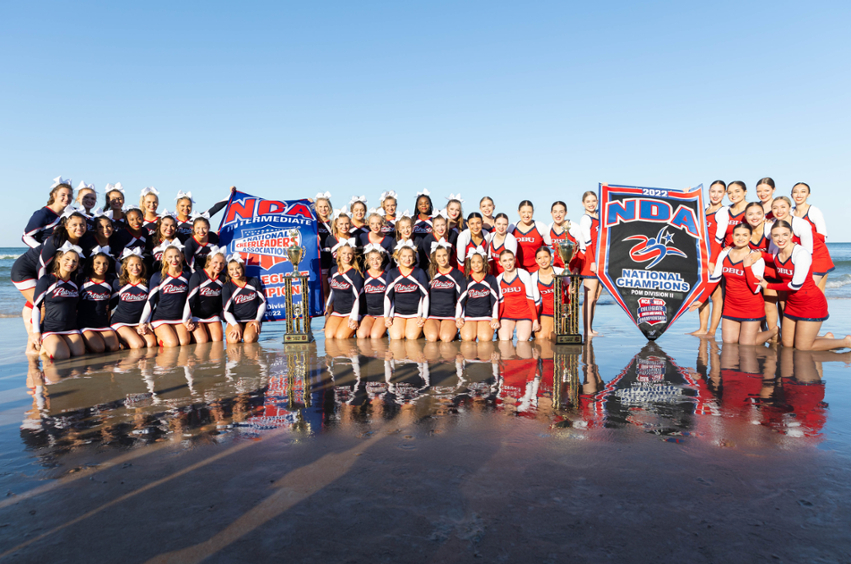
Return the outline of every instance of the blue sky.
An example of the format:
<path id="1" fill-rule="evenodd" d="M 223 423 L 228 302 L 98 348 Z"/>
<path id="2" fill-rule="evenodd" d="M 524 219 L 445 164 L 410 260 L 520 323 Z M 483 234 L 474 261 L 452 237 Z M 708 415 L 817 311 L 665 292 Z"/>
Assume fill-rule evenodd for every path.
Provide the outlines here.
<path id="1" fill-rule="evenodd" d="M 525 197 L 537 202 L 543 219 L 553 199 L 567 200 L 571 218 L 580 216 L 579 195 L 602 182 L 681 189 L 716 179 L 745 180 L 752 200 L 755 180 L 771 175 L 784 195 L 801 179 L 813 187 L 812 203 L 824 209 L 832 241 L 851 241 L 849 179 L 851 171 L 849 80 L 851 3 L 513 2 L 282 2 L 4 3 L 0 9 L 0 164 L 4 195 L 15 219 L 0 224 L 0 245 L 17 245 L 29 214 L 44 204 L 52 177 L 60 175 L 102 186 L 119 181 L 134 195 L 145 185 L 158 187 L 169 210 L 176 190 L 192 190 L 201 208 L 211 205 L 233 185 L 262 197 L 295 198 L 330 190 L 336 207 L 363 193 L 375 204 L 381 191 L 393 189 L 401 194 L 401 209 L 413 207 L 414 193 L 425 188 L 438 195 L 462 192 L 469 212 L 483 195 L 493 196 L 499 210 L 512 212 Z"/>

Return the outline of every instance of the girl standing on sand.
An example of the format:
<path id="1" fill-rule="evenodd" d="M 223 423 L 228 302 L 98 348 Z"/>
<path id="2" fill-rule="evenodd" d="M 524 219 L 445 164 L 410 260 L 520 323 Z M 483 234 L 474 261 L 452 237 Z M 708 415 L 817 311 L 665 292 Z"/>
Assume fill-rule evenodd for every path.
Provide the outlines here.
<path id="1" fill-rule="evenodd" d="M 21 239 L 28 248 L 35 248 L 42 244 L 52 233 L 54 228 L 59 224 L 62 212 L 72 203 L 73 193 L 71 185 L 71 180 L 58 177 L 53 181 L 46 206 L 34 212 L 27 224 Z M 33 288 L 36 282 L 33 281 Z"/>
<path id="2" fill-rule="evenodd" d="M 314 208 L 317 218 L 317 230 L 320 253 L 320 261 L 321 279 L 323 295 L 328 296 L 328 282 L 330 275 L 330 270 L 333 265 L 333 258 L 331 252 L 331 245 L 327 244 L 332 234 L 332 229 L 331 225 L 332 221 L 333 208 L 330 200 L 331 194 L 327 191 L 323 193 L 317 193 L 314 199 Z"/>
<path id="3" fill-rule="evenodd" d="M 499 314 L 501 298 L 500 285 L 494 276 L 487 271 L 487 252 L 480 247 L 468 251 L 465 268 L 466 278 L 464 289 L 458 301 L 459 307 L 457 314 L 463 321 L 461 328 L 461 341 L 474 341 L 478 338 L 479 342 L 489 342 L 493 340 L 494 331 L 500 327 Z"/>
<path id="4" fill-rule="evenodd" d="M 584 326 L 584 331 L 586 338 L 599 335 L 592 329 L 596 304 L 600 296 L 602 289 L 597 276 L 597 238 L 599 227 L 597 194 L 592 191 L 586 191 L 582 198 L 582 204 L 585 209 L 585 213 L 580 220 L 580 231 L 585 249 L 584 257 L 580 271 L 580 277 L 583 278 L 584 290 L 583 316 Z"/>
<path id="5" fill-rule="evenodd" d="M 113 292 L 110 306 L 112 311 L 111 322 L 111 328 L 117 333 L 120 340 L 131 349 L 138 349 L 157 346 L 157 341 L 152 329 L 141 320 L 147 300 L 149 292 L 146 279 L 147 275 L 146 268 L 143 261 L 141 250 L 137 249 L 126 249 L 121 256 L 121 269 L 118 279 L 113 281 Z"/>
<path id="6" fill-rule="evenodd" d="M 266 299 L 259 279 L 255 277 L 246 278 L 244 260 L 238 252 L 227 257 L 227 279 L 224 285 L 222 294 L 224 317 L 227 322 L 226 335 L 227 343 L 232 344 L 242 341 L 246 343 L 256 342 L 259 338 L 266 309 Z"/>
<path id="7" fill-rule="evenodd" d="M 795 217 L 804 219 L 812 225 L 813 243 L 813 278 L 817 286 L 824 292 L 826 287 L 828 273 L 836 269 L 826 245 L 827 231 L 825 221 L 821 210 L 807 203 L 811 188 L 805 183 L 796 183 L 792 189 L 792 198 L 796 204 L 793 213 Z"/>
<path id="8" fill-rule="evenodd" d="M 326 321 L 324 330 L 326 339 L 349 339 L 357 330 L 360 319 L 360 298 L 363 288 L 364 281 L 355 257 L 356 244 L 353 237 L 340 244 L 337 250 L 336 267 L 332 269 L 329 285 L 330 291 L 325 308 Z"/>
<path id="9" fill-rule="evenodd" d="M 531 275 L 525 270 L 516 268 L 515 254 L 508 250 L 503 250 L 499 259 L 504 271 L 496 278 L 500 288 L 501 298 L 499 312 L 500 327 L 498 333 L 499 341 L 512 340 L 516 329 L 518 342 L 528 341 L 533 332 L 541 331 L 538 319 L 538 305 L 540 298 L 537 293 L 537 286 L 532 283 Z"/>
<path id="10" fill-rule="evenodd" d="M 556 251 L 557 242 L 563 240 L 568 240 L 574 244 L 574 257 L 571 261 L 574 268 L 578 274 L 578 269 L 581 265 L 581 256 L 584 251 L 584 245 L 582 241 L 581 231 L 578 224 L 574 224 L 570 220 L 566 219 L 567 208 L 565 203 L 561 201 L 555 201 L 551 207 L 551 214 L 553 221 L 550 225 L 548 235 L 549 240 L 553 254 L 553 263 L 555 267 L 561 268 L 565 268 L 563 261 Z"/>
<path id="11" fill-rule="evenodd" d="M 387 252 L 381 244 L 369 243 L 364 246 L 364 255 L 367 269 L 364 274 L 363 291 L 363 306 L 361 310 L 363 317 L 357 332 L 357 338 L 362 339 L 371 338 L 377 340 L 386 334 L 387 328 L 384 322 L 384 298 L 387 288 L 387 272 L 383 267 Z"/>

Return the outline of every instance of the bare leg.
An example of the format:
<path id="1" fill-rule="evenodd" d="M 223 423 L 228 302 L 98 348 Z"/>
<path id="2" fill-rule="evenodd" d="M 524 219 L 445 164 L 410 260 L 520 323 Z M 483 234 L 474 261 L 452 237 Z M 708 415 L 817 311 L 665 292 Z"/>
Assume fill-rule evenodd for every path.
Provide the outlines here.
<path id="1" fill-rule="evenodd" d="M 373 326 L 376 320 L 373 316 L 365 316 L 361 321 L 359 326 L 357 330 L 357 339 L 366 339 L 370 337 Z"/>
<path id="2" fill-rule="evenodd" d="M 699 329 L 689 334 L 697 336 L 702 336 L 707 334 L 710 316 L 710 311 L 709 299 L 700 306 L 698 310 L 699 314 Z"/>
<path id="3" fill-rule="evenodd" d="M 822 322 L 810 321 L 797 321 L 794 333 L 794 344 L 796 349 L 803 350 L 809 350 L 824 351 L 839 348 L 851 347 L 851 336 L 847 336 L 842 339 L 823 337 L 818 337 L 818 332 L 821 328 Z M 784 318 L 784 342 L 786 338 L 785 328 L 787 319 Z"/>
<path id="4" fill-rule="evenodd" d="M 451 320 L 441 320 L 440 324 L 439 333 L 440 340 L 443 342 L 450 342 L 454 341 L 458 333 L 458 330 L 455 324 L 455 319 Z"/>
<path id="5" fill-rule="evenodd" d="M 180 346 L 181 343 L 174 327 L 170 325 L 164 324 L 154 329 L 157 338 L 160 342 L 161 346 L 168 348 Z"/>
<path id="6" fill-rule="evenodd" d="M 194 339 L 195 343 L 202 344 L 206 343 L 210 341 L 210 337 L 207 330 L 206 324 L 202 323 L 197 323 L 195 329 L 190 333 Z"/>
<path id="7" fill-rule="evenodd" d="M 498 339 L 501 341 L 509 341 L 513 340 L 513 336 L 516 322 L 513 320 L 500 320 L 500 327 L 498 331 Z"/>
<path id="8" fill-rule="evenodd" d="M 431 319 L 427 319 L 423 328 L 423 332 L 425 336 L 426 341 L 431 342 L 435 342 L 438 340 L 440 331 L 440 321 Z"/>
<path id="9" fill-rule="evenodd" d="M 326 319 L 324 330 L 326 340 L 335 338 L 336 333 L 339 326 L 343 318 L 329 315 Z"/>
<path id="10" fill-rule="evenodd" d="M 355 329 L 351 329 L 348 324 L 350 318 L 346 317 L 347 318 L 340 318 L 341 322 L 338 324 L 335 336 L 336 339 L 348 339 L 355 333 Z"/>
<path id="11" fill-rule="evenodd" d="M 521 320 L 516 322 L 516 330 L 518 343 L 518 347 L 520 346 L 519 344 L 528 342 L 532 334 L 532 321 L 526 320 Z"/>
<path id="12" fill-rule="evenodd" d="M 490 322 L 484 321 L 476 322 L 477 328 L 477 336 L 480 343 L 485 342 L 492 342 L 494 335 L 494 329 L 491 327 Z"/>
<path id="13" fill-rule="evenodd" d="M 740 329 L 740 322 L 727 319 L 722 319 L 721 326 L 722 324 L 722 339 L 723 343 L 728 344 L 739 343 Z"/>
<path id="14" fill-rule="evenodd" d="M 392 340 L 404 339 L 405 335 L 406 319 L 394 317 L 391 325 L 388 329 L 389 338 Z"/>
<path id="15" fill-rule="evenodd" d="M 764 331 L 760 331 L 761 322 L 757 321 L 749 321 L 740 323 L 739 336 L 739 343 L 743 345 L 762 345 L 777 334 L 779 330 L 777 327 Z M 724 329 L 722 324 L 722 335 Z M 722 323 L 728 321 L 724 319 Z"/>
<path id="16" fill-rule="evenodd" d="M 204 324 L 205 325 L 210 336 L 210 340 L 213 342 L 221 342 L 223 339 L 223 331 L 221 322 L 216 321 Z"/>
<path id="17" fill-rule="evenodd" d="M 464 342 L 471 342 L 476 340 L 479 322 L 472 321 L 468 321 L 461 327 L 461 340 Z"/>
<path id="18" fill-rule="evenodd" d="M 129 349 L 140 349 L 148 346 L 144 338 L 138 334 L 135 327 L 129 327 L 125 326 L 119 328 L 117 331 L 119 337 L 126 345 Z"/>
<path id="19" fill-rule="evenodd" d="M 418 326 L 416 318 L 411 318 L 406 320 L 407 321 L 405 329 L 405 338 L 409 340 L 415 340 L 419 339 L 422 335 L 422 327 Z"/>
<path id="20" fill-rule="evenodd" d="M 50 335 L 43 338 L 41 345 L 41 353 L 53 360 L 63 360 L 71 357 L 71 350 L 62 335 Z"/>
<path id="21" fill-rule="evenodd" d="M 119 350 L 120 346 L 117 334 L 112 330 L 101 332 L 102 337 L 106 346 L 106 350 L 109 352 L 114 352 Z"/>
<path id="22" fill-rule="evenodd" d="M 717 329 L 721 321 L 723 310 L 723 292 L 719 286 L 713 293 L 711 297 L 712 303 L 712 312 L 710 325 L 707 334 L 712 337 L 714 337 L 717 331 Z"/>
<path id="23" fill-rule="evenodd" d="M 825 294 L 828 274 L 821 276 L 813 276 L 814 281 L 821 291 Z"/>
<path id="24" fill-rule="evenodd" d="M 372 339 L 381 339 L 386 334 L 387 330 L 384 317 L 376 318 L 369 336 Z"/>
<path id="25" fill-rule="evenodd" d="M 82 335 L 86 349 L 92 353 L 96 354 L 100 354 L 104 352 L 106 348 L 106 346 L 99 332 L 89 331 L 85 331 Z"/>
<path id="26" fill-rule="evenodd" d="M 245 324 L 243 330 L 243 342 L 247 344 L 253 343 L 257 342 L 259 338 L 259 334 L 254 324 Z"/>
<path id="27" fill-rule="evenodd" d="M 541 330 L 535 334 L 535 340 L 552 340 L 554 335 L 554 318 L 552 317 L 542 315 L 539 321 L 541 326 Z"/>

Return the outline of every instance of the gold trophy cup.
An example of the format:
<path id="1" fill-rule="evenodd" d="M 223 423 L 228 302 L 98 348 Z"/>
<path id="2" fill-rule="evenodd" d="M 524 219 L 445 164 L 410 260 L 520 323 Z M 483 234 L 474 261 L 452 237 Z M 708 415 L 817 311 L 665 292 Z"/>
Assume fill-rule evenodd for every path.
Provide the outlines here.
<path id="1" fill-rule="evenodd" d="M 575 243 L 566 239 L 555 242 L 555 251 L 564 263 L 565 273 L 554 275 L 554 326 L 557 344 L 581 344 L 583 340 L 579 330 L 579 276 L 569 272 L 568 266 L 575 253 Z"/>
<path id="2" fill-rule="evenodd" d="M 285 312 L 286 332 L 284 336 L 284 343 L 307 343 L 313 341 L 313 336 L 310 328 L 308 275 L 300 273 L 299 265 L 305 253 L 304 247 L 298 244 L 300 236 L 299 230 L 292 230 L 288 233 L 292 243 L 286 249 L 287 257 L 293 268 L 293 272 L 284 276 L 285 294 Z M 294 293 L 294 281 L 298 281 L 301 299 L 299 304 L 295 304 L 293 299 Z"/>

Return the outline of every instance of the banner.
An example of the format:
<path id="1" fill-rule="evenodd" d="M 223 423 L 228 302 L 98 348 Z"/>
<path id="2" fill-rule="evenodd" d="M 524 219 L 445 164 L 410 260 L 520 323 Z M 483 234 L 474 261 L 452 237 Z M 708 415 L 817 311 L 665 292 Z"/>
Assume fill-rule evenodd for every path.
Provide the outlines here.
<path id="1" fill-rule="evenodd" d="M 246 275 L 260 279 L 267 297 L 266 321 L 282 320 L 285 316 L 284 274 L 293 273 L 293 267 L 287 257 L 287 248 L 294 242 L 306 249 L 299 265 L 300 273 L 309 275 L 309 311 L 312 316 L 322 315 L 324 308 L 319 272 L 319 249 L 315 216 L 307 200 L 280 201 L 263 199 L 241 192 L 234 192 L 227 205 L 219 230 L 220 246 L 227 246 L 227 254 L 240 252 L 246 263 Z M 294 305 L 301 305 L 301 287 L 294 281 Z M 297 229 L 297 235 L 293 238 L 290 233 Z"/>
<path id="2" fill-rule="evenodd" d="M 701 295 L 708 278 L 707 234 L 702 199 L 702 185 L 686 191 L 601 184 L 599 201 L 600 219 L 597 262 L 599 278 L 618 303 L 648 339 L 655 340 Z"/>

